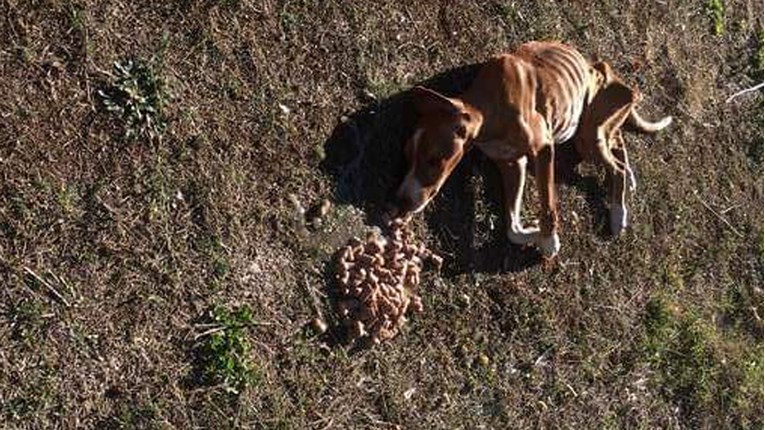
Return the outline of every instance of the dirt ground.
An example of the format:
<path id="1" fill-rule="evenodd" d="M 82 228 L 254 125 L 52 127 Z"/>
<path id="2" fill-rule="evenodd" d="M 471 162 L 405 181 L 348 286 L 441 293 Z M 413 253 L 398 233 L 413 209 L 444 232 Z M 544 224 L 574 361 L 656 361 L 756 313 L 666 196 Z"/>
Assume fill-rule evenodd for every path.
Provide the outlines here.
<path id="1" fill-rule="evenodd" d="M 12 429 L 91 428 L 433 429 L 583 428 L 762 428 L 763 418 L 763 92 L 757 90 L 726 101 L 730 95 L 763 81 L 763 5 L 757 1 L 449 1 L 175 0 L 168 1 L 0 0 L 0 427 Z M 609 238 L 602 169 L 585 165 L 558 186 L 563 248 L 557 260 L 545 264 L 535 250 L 510 246 L 505 239 L 496 168 L 476 151 L 465 159 L 431 206 L 413 222 L 418 237 L 446 259 L 442 272 L 426 272 L 421 288 L 425 307 L 396 339 L 370 349 L 342 343 L 335 329 L 321 336 L 306 324 L 317 315 L 334 324 L 330 258 L 337 247 L 373 226 L 403 171 L 401 148 L 415 121 L 405 90 L 419 83 L 455 95 L 470 81 L 479 62 L 531 39 L 566 41 L 591 57 L 605 60 L 645 95 L 640 110 L 649 119 L 671 114 L 676 122 L 656 136 L 627 135 L 639 188 L 630 199 L 633 226 L 620 239 Z M 129 58 L 144 66 L 138 94 L 123 88 L 114 62 L 124 66 Z M 530 191 L 526 206 L 531 217 L 537 197 Z M 138 106 L 128 115 L 128 94 Z"/>

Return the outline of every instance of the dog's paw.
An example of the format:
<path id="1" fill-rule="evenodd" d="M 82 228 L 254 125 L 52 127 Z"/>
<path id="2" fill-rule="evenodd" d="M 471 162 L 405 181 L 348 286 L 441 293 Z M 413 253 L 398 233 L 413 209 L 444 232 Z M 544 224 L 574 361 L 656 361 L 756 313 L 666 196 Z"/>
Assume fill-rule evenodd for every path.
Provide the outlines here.
<path id="1" fill-rule="evenodd" d="M 628 212 L 626 207 L 622 205 L 616 205 L 611 207 L 610 212 L 610 223 L 611 233 L 615 236 L 619 236 L 626 228 L 628 224 L 627 216 Z"/>
<path id="2" fill-rule="evenodd" d="M 628 185 L 630 193 L 635 193 L 637 187 L 637 183 L 633 170 L 630 168 L 628 168 L 628 181 L 629 185 Z"/>
<path id="3" fill-rule="evenodd" d="M 559 251 L 561 246 L 559 237 L 557 233 L 553 233 L 552 235 L 545 237 L 540 237 L 537 243 L 537 245 L 545 258 L 551 258 L 555 256 Z"/>
<path id="4" fill-rule="evenodd" d="M 529 227 L 525 228 L 516 226 L 507 229 L 507 236 L 509 241 L 514 244 L 519 245 L 525 245 L 530 244 L 535 242 L 539 233 L 539 227 Z"/>

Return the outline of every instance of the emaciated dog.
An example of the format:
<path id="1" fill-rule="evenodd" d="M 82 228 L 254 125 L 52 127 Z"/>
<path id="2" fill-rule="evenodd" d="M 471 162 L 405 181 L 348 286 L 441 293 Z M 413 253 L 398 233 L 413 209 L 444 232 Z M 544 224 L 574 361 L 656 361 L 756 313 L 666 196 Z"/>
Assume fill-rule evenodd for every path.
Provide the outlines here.
<path id="1" fill-rule="evenodd" d="M 507 237 L 514 244 L 536 244 L 547 258 L 556 255 L 560 248 L 554 181 L 554 160 L 555 144 L 572 140 L 582 160 L 603 163 L 609 176 L 610 227 L 613 235 L 619 235 L 627 225 L 626 188 L 634 189 L 635 181 L 621 133 L 621 126 L 626 123 L 639 132 L 653 133 L 670 125 L 671 116 L 656 122 L 645 121 L 634 109 L 641 97 L 639 92 L 625 85 L 605 62 L 590 63 L 573 48 L 559 43 L 531 42 L 521 46 L 514 52 L 493 58 L 482 65 L 477 77 L 459 98 L 449 98 L 422 86 L 412 89 L 419 117 L 416 130 L 403 148 L 410 168 L 397 192 L 397 207 L 399 214 L 420 212 L 434 197 L 467 151 L 475 145 L 495 162 L 501 172 L 507 227 Z M 521 206 L 528 159 L 532 160 L 541 202 L 540 220 L 524 227 L 521 220 Z"/>

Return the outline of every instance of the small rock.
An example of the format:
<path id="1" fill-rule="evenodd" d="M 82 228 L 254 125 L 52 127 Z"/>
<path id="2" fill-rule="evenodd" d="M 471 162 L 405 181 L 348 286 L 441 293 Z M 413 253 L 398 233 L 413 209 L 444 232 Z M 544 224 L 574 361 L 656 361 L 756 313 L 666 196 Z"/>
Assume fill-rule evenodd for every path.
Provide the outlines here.
<path id="1" fill-rule="evenodd" d="M 319 209 L 319 216 L 324 217 L 328 214 L 331 208 L 331 203 L 328 199 L 324 199 Z"/>
<path id="2" fill-rule="evenodd" d="M 314 331 L 318 334 L 322 334 L 326 332 L 328 328 L 327 324 L 321 319 L 317 317 L 318 318 L 314 318 L 311 322 L 311 326 Z"/>
<path id="3" fill-rule="evenodd" d="M 488 356 L 482 353 L 481 353 L 478 358 L 478 360 L 479 364 L 483 367 L 487 367 L 490 363 L 490 360 Z"/>

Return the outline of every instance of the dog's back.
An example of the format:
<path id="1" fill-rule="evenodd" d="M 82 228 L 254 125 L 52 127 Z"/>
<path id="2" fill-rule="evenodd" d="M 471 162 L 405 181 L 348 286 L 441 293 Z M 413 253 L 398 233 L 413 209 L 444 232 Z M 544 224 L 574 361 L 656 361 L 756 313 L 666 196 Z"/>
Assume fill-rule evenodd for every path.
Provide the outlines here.
<path id="1" fill-rule="evenodd" d="M 573 48 L 559 43 L 549 42 L 531 42 L 522 45 L 512 53 L 499 56 L 489 60 L 471 89 L 475 93 L 466 95 L 468 99 L 503 98 L 490 104 L 497 106 L 503 106 L 524 116 L 536 112 L 540 113 L 546 121 L 554 141 L 559 143 L 571 138 L 576 131 L 586 100 L 591 79 L 591 67 L 588 61 Z M 498 121 L 506 121 L 508 112 L 498 112 Z"/>
<path id="2" fill-rule="evenodd" d="M 584 106 L 590 79 L 590 64 L 579 52 L 572 48 L 563 44 L 546 42 L 531 42 L 521 46 L 517 52 L 517 56 L 523 58 L 534 66 L 537 76 L 538 85 L 536 110 L 544 116 L 551 129 L 555 142 L 559 143 L 570 139 L 575 133 Z"/>

